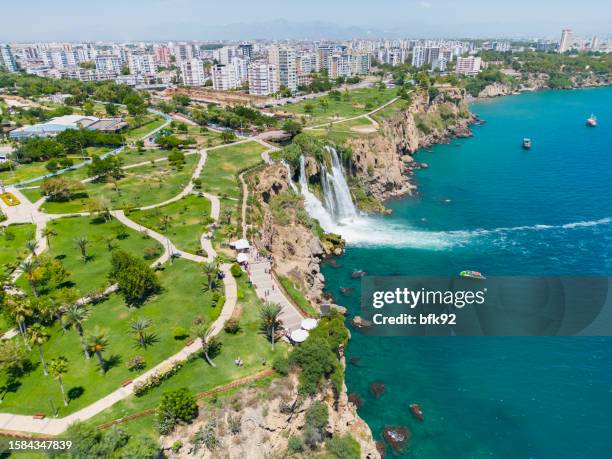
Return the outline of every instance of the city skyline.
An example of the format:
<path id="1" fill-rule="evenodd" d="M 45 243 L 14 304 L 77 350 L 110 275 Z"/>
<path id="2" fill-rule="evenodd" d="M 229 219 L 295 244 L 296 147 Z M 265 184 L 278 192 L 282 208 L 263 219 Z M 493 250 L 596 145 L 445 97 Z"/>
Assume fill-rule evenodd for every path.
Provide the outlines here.
<path id="1" fill-rule="evenodd" d="M 514 37 L 527 36 L 556 37 L 560 28 L 573 28 L 575 35 L 604 34 L 612 33 L 609 25 L 612 21 L 612 5 L 602 0 L 591 1 L 588 8 L 576 9 L 574 3 L 566 0 L 536 3 L 525 0 L 514 1 L 510 9 L 506 4 L 494 4 L 480 0 L 464 1 L 458 9 L 456 3 L 446 0 L 418 1 L 381 0 L 372 8 L 370 3 L 341 0 L 331 3 L 315 0 L 302 4 L 268 0 L 255 4 L 241 0 L 236 0 L 231 8 L 190 0 L 167 0 L 122 2 L 109 0 L 104 10 L 92 12 L 71 0 L 61 0 L 51 3 L 35 0 L 27 4 L 11 4 L 3 6 L 3 13 L 11 20 L 4 23 L 0 35 L 1 41 L 148 40 L 225 40 L 252 39 L 333 39 L 357 37 L 491 37 L 495 36 Z"/>

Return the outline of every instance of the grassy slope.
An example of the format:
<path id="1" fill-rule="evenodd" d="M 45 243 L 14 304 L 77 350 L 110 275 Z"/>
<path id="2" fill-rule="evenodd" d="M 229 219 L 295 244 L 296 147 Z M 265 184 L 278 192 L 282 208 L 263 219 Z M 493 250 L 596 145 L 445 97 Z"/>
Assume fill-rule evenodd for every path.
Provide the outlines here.
<path id="1" fill-rule="evenodd" d="M 50 414 L 48 397 L 53 399 L 56 406 L 60 407 L 60 417 L 86 406 L 120 387 L 122 381 L 135 377 L 137 373 L 129 372 L 125 363 L 135 355 L 143 355 L 149 368 L 179 351 L 186 344 L 173 338 L 173 328 L 178 325 L 189 329 L 195 316 L 202 316 L 208 323 L 218 317 L 219 311 L 211 306 L 211 293 L 202 291 L 202 275 L 197 264 L 179 259 L 161 273 L 163 291 L 138 309 L 132 310 L 128 309 L 119 295 L 113 295 L 106 301 L 91 307 L 91 316 L 84 325 L 85 330 L 92 330 L 96 324 L 109 332 L 109 344 L 104 356 L 107 362 L 112 362 L 106 374 L 100 374 L 96 359 L 85 360 L 75 331 L 69 330 L 64 333 L 58 324 L 51 328 L 52 338 L 42 348 L 47 361 L 59 355 L 65 356 L 69 362 L 69 371 L 64 378 L 66 390 L 83 387 L 83 394 L 69 402 L 68 408 L 62 405 L 58 383 L 42 374 L 37 351 L 31 352 L 31 359 L 37 366 L 35 370 L 21 378 L 15 392 L 7 392 L 2 403 L 2 411 L 26 414 L 40 411 Z M 153 330 L 158 341 L 145 350 L 136 347 L 134 338 L 128 334 L 129 322 L 136 317 L 146 317 L 154 321 Z"/>
<path id="2" fill-rule="evenodd" d="M 179 249 L 193 253 L 200 249 L 200 235 L 204 232 L 207 219 L 210 215 L 211 206 L 210 201 L 203 197 L 199 197 L 195 195 L 190 195 L 180 200 L 159 208 L 143 211 L 130 212 L 130 218 L 142 225 L 164 234 L 168 236 Z M 165 215 L 171 217 L 167 232 L 165 231 L 160 218 Z"/>
<path id="3" fill-rule="evenodd" d="M 89 197 L 104 196 L 110 199 L 113 208 L 121 208 L 138 207 L 162 202 L 171 198 L 178 194 L 188 182 L 198 159 L 198 155 L 191 155 L 186 157 L 185 166 L 180 170 L 173 169 L 166 161 L 152 165 L 146 165 L 126 170 L 125 175 L 118 183 L 119 192 L 115 191 L 113 183 L 86 183 L 85 191 Z M 86 211 L 88 198 L 81 198 L 66 202 L 47 202 L 42 206 L 42 210 L 51 213 L 70 213 Z M 41 197 L 40 190 L 26 190 L 28 199 L 35 201 Z"/>

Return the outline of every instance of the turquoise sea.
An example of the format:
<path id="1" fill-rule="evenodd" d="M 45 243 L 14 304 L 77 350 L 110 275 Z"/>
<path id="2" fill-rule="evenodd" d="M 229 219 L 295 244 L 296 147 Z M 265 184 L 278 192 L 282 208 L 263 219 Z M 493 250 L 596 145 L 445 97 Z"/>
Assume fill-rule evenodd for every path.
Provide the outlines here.
<path id="1" fill-rule="evenodd" d="M 612 87 L 580 90 L 531 93 L 474 103 L 471 109 L 487 122 L 474 128 L 474 136 L 417 153 L 416 159 L 430 166 L 416 173 L 418 195 L 388 203 L 394 214 L 373 218 L 372 240 L 362 237 L 347 248 L 346 254 L 323 268 L 328 291 L 354 315 L 359 314 L 359 280 L 351 279 L 352 270 L 362 269 L 373 275 L 455 275 L 462 269 L 480 270 L 487 275 L 612 274 Z M 406 425 L 412 432 L 411 446 L 402 457 L 427 458 L 612 458 L 612 338 L 537 338 L 455 337 L 449 338 L 365 337 L 354 329 L 348 352 L 347 387 L 365 400 L 360 412 L 378 440 L 384 425 Z M 425 414 L 425 423 L 414 421 L 407 405 L 419 402 Z M 371 382 L 384 382 L 387 391 L 377 400 L 368 393 Z M 585 119 L 594 112 L 599 120 L 598 128 L 586 128 Z M 521 148 L 522 137 L 532 137 L 533 147 L 528 152 Z M 356 288 L 350 296 L 342 296 L 339 287 Z"/>

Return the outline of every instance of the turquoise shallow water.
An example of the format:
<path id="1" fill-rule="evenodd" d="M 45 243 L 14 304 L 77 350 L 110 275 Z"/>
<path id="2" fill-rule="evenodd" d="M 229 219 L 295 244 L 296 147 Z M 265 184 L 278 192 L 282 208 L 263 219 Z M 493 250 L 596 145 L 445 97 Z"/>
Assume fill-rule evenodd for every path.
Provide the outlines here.
<path id="1" fill-rule="evenodd" d="M 389 202 L 393 215 L 373 218 L 373 232 L 387 231 L 386 237 L 373 237 L 377 244 L 362 241 L 348 247 L 345 255 L 337 259 L 338 267 L 324 267 L 328 291 L 353 314 L 358 314 L 359 281 L 349 278 L 355 268 L 377 275 L 405 274 L 452 275 L 463 269 L 476 269 L 488 275 L 509 274 L 612 274 L 612 88 L 534 93 L 481 102 L 471 107 L 487 124 L 474 127 L 474 137 L 434 147 L 431 152 L 419 152 L 416 159 L 430 166 L 417 173 L 418 196 Z M 383 425 L 407 425 L 414 435 L 404 457 L 429 458 L 471 458 L 475 457 L 536 458 L 612 457 L 609 435 L 612 424 L 612 338 L 385 338 L 365 337 L 355 330 L 347 355 L 359 361 L 347 367 L 347 389 L 360 395 L 365 402 L 360 412 L 379 440 Z M 386 393 L 377 400 L 368 394 L 368 385 L 376 380 L 386 383 Z M 424 423 L 415 422 L 408 410 L 409 403 L 419 402 L 427 418 Z M 589 130 L 584 121 L 593 111 L 599 118 L 599 127 Z M 533 149 L 524 152 L 520 145 L 523 137 L 533 138 Z M 340 294 L 339 287 L 355 287 L 355 293 L 347 297 Z"/>

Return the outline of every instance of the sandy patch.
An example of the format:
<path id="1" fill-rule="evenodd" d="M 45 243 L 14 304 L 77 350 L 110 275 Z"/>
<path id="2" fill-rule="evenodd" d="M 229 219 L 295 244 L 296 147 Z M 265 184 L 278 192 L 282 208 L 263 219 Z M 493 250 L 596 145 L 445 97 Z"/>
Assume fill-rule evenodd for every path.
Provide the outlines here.
<path id="1" fill-rule="evenodd" d="M 353 126 L 355 127 L 351 127 L 351 131 L 363 134 L 373 133 L 377 131 L 377 129 L 373 126 Z"/>

